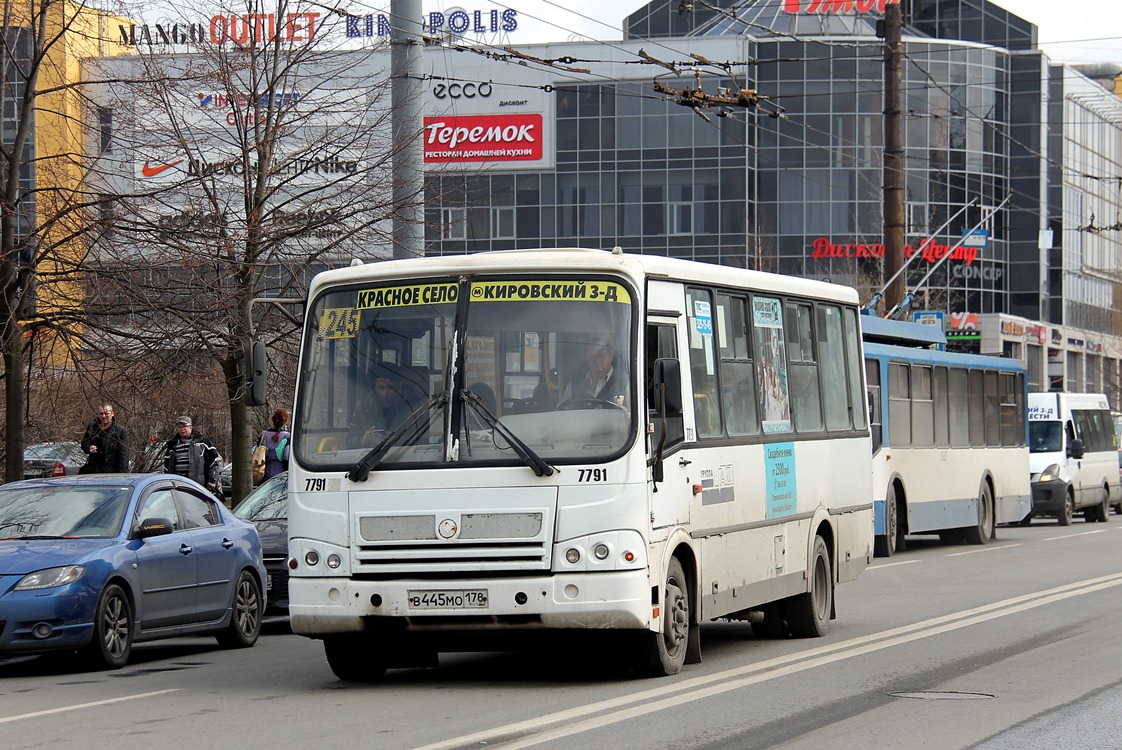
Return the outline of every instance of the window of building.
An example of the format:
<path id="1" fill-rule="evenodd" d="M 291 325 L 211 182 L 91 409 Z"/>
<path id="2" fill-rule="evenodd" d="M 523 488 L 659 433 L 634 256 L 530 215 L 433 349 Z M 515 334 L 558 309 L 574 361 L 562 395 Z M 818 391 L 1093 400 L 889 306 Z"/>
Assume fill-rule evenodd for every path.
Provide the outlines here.
<path id="1" fill-rule="evenodd" d="M 913 234 L 925 235 L 928 231 L 928 207 L 926 203 L 910 202 L 905 203 L 906 213 L 906 224 L 907 232 Z"/>
<path id="2" fill-rule="evenodd" d="M 491 209 L 491 220 L 492 237 L 498 239 L 507 239 L 515 237 L 515 213 L 513 207 L 495 207 Z"/>
<path id="3" fill-rule="evenodd" d="M 113 128 L 112 109 L 104 107 L 98 107 L 97 110 L 101 153 L 112 153 L 112 134 Z"/>
<path id="4" fill-rule="evenodd" d="M 693 230 L 693 207 L 692 203 L 679 202 L 673 202 L 668 205 L 668 233 L 672 235 L 684 235 L 691 234 Z"/>
<path id="5" fill-rule="evenodd" d="M 461 240 L 466 239 L 466 208 L 445 208 L 441 209 L 441 238 L 445 240 Z"/>

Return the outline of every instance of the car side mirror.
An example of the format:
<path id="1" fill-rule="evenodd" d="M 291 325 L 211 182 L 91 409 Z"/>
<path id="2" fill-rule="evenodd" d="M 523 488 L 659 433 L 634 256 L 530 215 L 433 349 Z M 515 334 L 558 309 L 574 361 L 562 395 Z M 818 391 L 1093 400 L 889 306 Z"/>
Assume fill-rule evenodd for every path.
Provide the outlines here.
<path id="1" fill-rule="evenodd" d="M 145 519 L 139 524 L 133 537 L 140 539 L 171 534 L 175 530 L 171 520 L 167 518 L 154 517 Z"/>
<path id="2" fill-rule="evenodd" d="M 1075 459 L 1082 459 L 1085 454 L 1085 444 L 1080 438 L 1075 438 L 1070 441 L 1068 451 L 1068 457 Z"/>

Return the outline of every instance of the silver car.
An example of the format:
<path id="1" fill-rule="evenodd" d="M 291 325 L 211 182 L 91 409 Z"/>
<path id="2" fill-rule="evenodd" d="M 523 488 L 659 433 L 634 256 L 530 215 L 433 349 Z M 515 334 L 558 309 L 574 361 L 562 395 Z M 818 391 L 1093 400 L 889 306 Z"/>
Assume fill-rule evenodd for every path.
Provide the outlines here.
<path id="1" fill-rule="evenodd" d="M 76 475 L 86 462 L 88 458 L 77 442 L 47 442 L 30 445 L 24 451 L 24 479 Z"/>

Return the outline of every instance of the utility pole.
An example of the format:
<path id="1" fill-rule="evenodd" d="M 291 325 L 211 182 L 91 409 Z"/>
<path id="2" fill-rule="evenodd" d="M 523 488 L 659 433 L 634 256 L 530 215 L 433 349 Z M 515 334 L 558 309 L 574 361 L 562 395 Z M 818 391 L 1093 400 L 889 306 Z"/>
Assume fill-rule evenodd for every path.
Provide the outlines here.
<path id="1" fill-rule="evenodd" d="M 391 167 L 393 199 L 392 241 L 394 258 L 418 257 L 424 255 L 422 123 L 422 9 L 421 0 L 391 0 L 390 10 L 391 82 L 391 125 L 393 154 Z"/>
<path id="2" fill-rule="evenodd" d="M 883 209 L 885 254 L 884 258 L 883 279 L 892 279 L 904 264 L 905 217 L 904 206 L 905 184 L 902 119 L 902 23 L 901 4 L 886 5 L 883 23 L 884 53 L 884 98 Z M 903 302 L 906 288 L 905 274 L 900 274 L 885 288 L 885 304 L 887 309 L 892 309 Z"/>

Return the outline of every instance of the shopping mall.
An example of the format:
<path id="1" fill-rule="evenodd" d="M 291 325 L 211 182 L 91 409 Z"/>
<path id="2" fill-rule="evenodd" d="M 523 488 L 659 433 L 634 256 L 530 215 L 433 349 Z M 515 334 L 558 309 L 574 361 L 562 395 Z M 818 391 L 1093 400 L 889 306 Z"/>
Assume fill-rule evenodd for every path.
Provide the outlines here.
<path id="1" fill-rule="evenodd" d="M 712 0 L 706 3 L 655 0 L 624 18 L 623 40 L 520 45 L 516 17 L 501 31 L 450 33 L 425 48 L 424 130 L 427 254 L 449 254 L 541 246 L 599 246 L 746 267 L 853 285 L 868 299 L 881 287 L 884 248 L 882 211 L 883 15 L 873 0 Z M 954 347 L 1017 358 L 1028 367 L 1030 390 L 1106 391 L 1119 404 L 1122 310 L 1122 104 L 1114 89 L 1122 65 L 1077 69 L 1051 60 L 1037 46 L 1037 27 L 984 0 L 903 0 L 903 136 L 906 176 L 907 289 L 916 293 L 907 314 L 944 326 Z M 355 50 L 355 68 L 385 65 L 384 54 Z"/>

